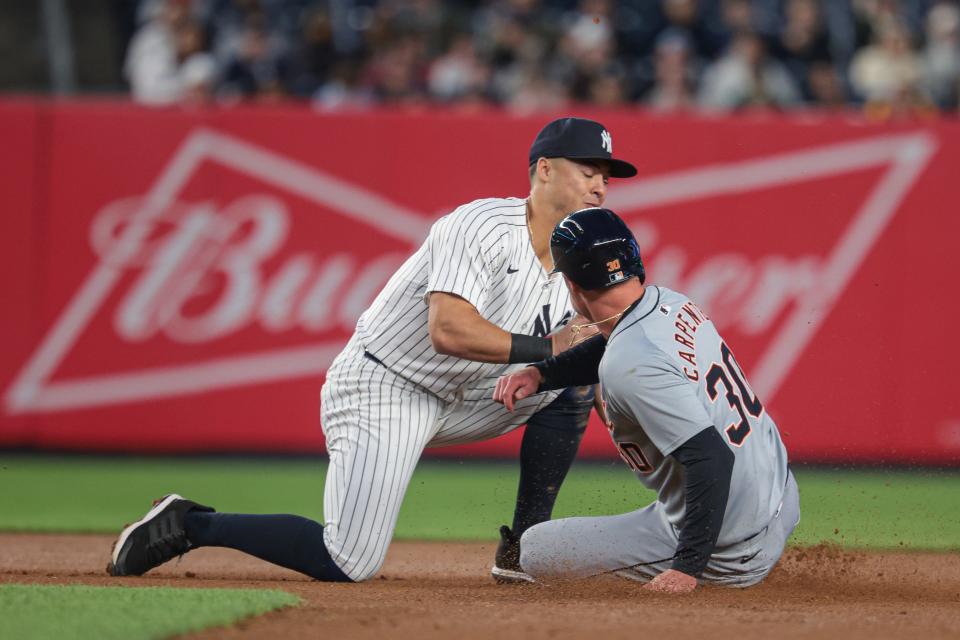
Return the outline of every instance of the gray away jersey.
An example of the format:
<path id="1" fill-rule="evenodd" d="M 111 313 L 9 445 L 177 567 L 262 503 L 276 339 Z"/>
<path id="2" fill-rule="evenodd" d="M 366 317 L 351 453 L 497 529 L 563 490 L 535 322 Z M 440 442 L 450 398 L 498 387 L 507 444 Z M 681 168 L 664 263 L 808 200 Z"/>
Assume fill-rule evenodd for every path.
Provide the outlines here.
<path id="1" fill-rule="evenodd" d="M 508 332 L 544 336 L 568 321 L 573 315 L 568 293 L 562 279 L 549 277 L 533 250 L 526 222 L 526 200 L 517 198 L 492 198 L 479 200 L 463 205 L 434 224 L 422 246 L 402 265 L 358 321 L 356 334 L 362 345 L 392 371 L 450 402 L 469 394 L 469 389 L 492 387 L 498 377 L 517 365 L 482 363 L 436 353 L 429 338 L 427 297 L 430 292 L 446 292 L 462 297 L 472 304 L 486 320 Z"/>
<path id="2" fill-rule="evenodd" d="M 762 530 L 780 507 L 787 475 L 787 454 L 775 424 L 757 398 L 731 352 L 708 317 L 684 295 L 662 287 L 648 286 L 639 304 L 621 320 L 610 336 L 600 368 L 602 391 L 611 424 L 611 434 L 618 451 L 644 485 L 656 491 L 669 522 L 678 529 L 683 525 L 685 496 L 683 467 L 669 455 L 686 441 L 708 426 L 715 427 L 736 455 L 728 501 L 717 547 L 723 547 L 745 540 Z"/>

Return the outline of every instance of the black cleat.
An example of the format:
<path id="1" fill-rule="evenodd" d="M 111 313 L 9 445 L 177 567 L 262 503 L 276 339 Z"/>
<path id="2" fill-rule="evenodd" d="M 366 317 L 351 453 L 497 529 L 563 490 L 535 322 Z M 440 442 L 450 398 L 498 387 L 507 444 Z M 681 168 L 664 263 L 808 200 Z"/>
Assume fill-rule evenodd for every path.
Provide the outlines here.
<path id="1" fill-rule="evenodd" d="M 520 538 L 514 535 L 508 525 L 502 525 L 499 530 L 501 539 L 496 552 L 494 565 L 490 572 L 498 584 L 518 584 L 535 582 L 534 578 L 522 570 L 520 563 Z"/>
<path id="2" fill-rule="evenodd" d="M 214 509 L 187 500 L 176 494 L 170 494 L 154 502 L 153 508 L 140 520 L 125 527 L 114 544 L 110 561 L 107 566 L 107 572 L 114 576 L 142 575 L 151 569 L 187 552 L 191 547 L 184 528 L 184 517 L 187 512 L 194 509 L 213 513 Z"/>

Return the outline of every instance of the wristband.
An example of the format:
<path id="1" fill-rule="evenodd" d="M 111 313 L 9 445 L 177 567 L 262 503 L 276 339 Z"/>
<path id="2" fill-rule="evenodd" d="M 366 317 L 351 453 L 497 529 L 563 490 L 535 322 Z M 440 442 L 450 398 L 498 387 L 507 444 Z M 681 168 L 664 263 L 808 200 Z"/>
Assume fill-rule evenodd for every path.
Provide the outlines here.
<path id="1" fill-rule="evenodd" d="M 522 334 L 513 333 L 511 336 L 511 345 L 508 363 L 523 363 L 536 362 L 544 359 L 552 355 L 552 343 L 551 338 L 530 336 Z"/>

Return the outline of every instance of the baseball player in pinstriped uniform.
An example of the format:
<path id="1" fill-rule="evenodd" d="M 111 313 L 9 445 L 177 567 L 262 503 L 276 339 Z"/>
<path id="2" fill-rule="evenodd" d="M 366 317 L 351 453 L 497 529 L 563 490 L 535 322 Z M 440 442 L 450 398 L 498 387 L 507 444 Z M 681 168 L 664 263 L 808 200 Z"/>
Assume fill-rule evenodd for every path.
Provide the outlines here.
<path id="1" fill-rule="evenodd" d="M 576 453 L 593 401 L 592 386 L 550 391 L 518 401 L 511 412 L 491 400 L 498 378 L 519 364 L 542 360 L 571 344 L 571 334 L 565 326 L 573 314 L 567 289 L 559 279 L 551 277 L 550 235 L 556 223 L 571 211 L 603 204 L 609 177 L 635 176 L 635 167 L 613 157 L 611 135 L 599 122 L 567 117 L 544 126 L 529 151 L 531 190 L 528 198 L 489 198 L 465 204 L 435 223 L 423 245 L 400 267 L 358 322 L 355 334 L 330 367 L 322 392 L 322 423 L 330 459 L 324 494 L 324 525 L 298 516 L 219 513 L 173 494 L 161 499 L 142 519 L 125 528 L 115 544 L 108 570 L 114 575 L 138 575 L 190 549 L 202 546 L 228 546 L 325 581 L 360 581 L 372 577 L 382 566 L 406 488 L 423 448 L 491 439 L 527 423 L 521 448 L 521 475 L 513 527 L 503 526 L 492 575 L 500 581 L 529 580 L 519 566 L 519 536 L 530 526 L 549 519 L 558 490 Z"/>
<path id="2" fill-rule="evenodd" d="M 609 572 L 648 582 L 647 589 L 676 593 L 691 591 L 700 581 L 729 586 L 749 586 L 762 580 L 772 570 L 799 518 L 798 490 L 776 425 L 752 390 L 746 376 L 707 315 L 684 295 L 659 286 L 646 285 L 639 249 L 629 229 L 611 210 L 591 209 L 574 213 L 558 224 L 551 241 L 554 263 L 569 287 L 574 308 L 600 328 L 600 334 L 567 351 L 500 379 L 494 399 L 510 408 L 540 392 L 561 386 L 600 382 L 610 433 L 619 453 L 644 485 L 658 492 L 656 503 L 624 515 L 553 520 L 531 527 L 521 538 L 521 568 L 536 578 L 585 577 Z"/>

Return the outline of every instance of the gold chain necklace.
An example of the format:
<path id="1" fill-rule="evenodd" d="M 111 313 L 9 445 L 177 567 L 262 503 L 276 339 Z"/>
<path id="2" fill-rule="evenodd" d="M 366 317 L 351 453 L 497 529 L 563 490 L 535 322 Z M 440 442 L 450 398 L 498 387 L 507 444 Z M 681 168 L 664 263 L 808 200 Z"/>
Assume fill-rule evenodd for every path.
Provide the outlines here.
<path id="1" fill-rule="evenodd" d="M 611 320 L 621 317 L 633 303 L 630 304 L 620 312 L 602 320 L 590 323 L 578 324 L 571 324 L 571 339 L 568 346 L 571 347 L 597 334 L 595 334 L 578 339 L 582 330 L 586 328 L 602 324 Z"/>

